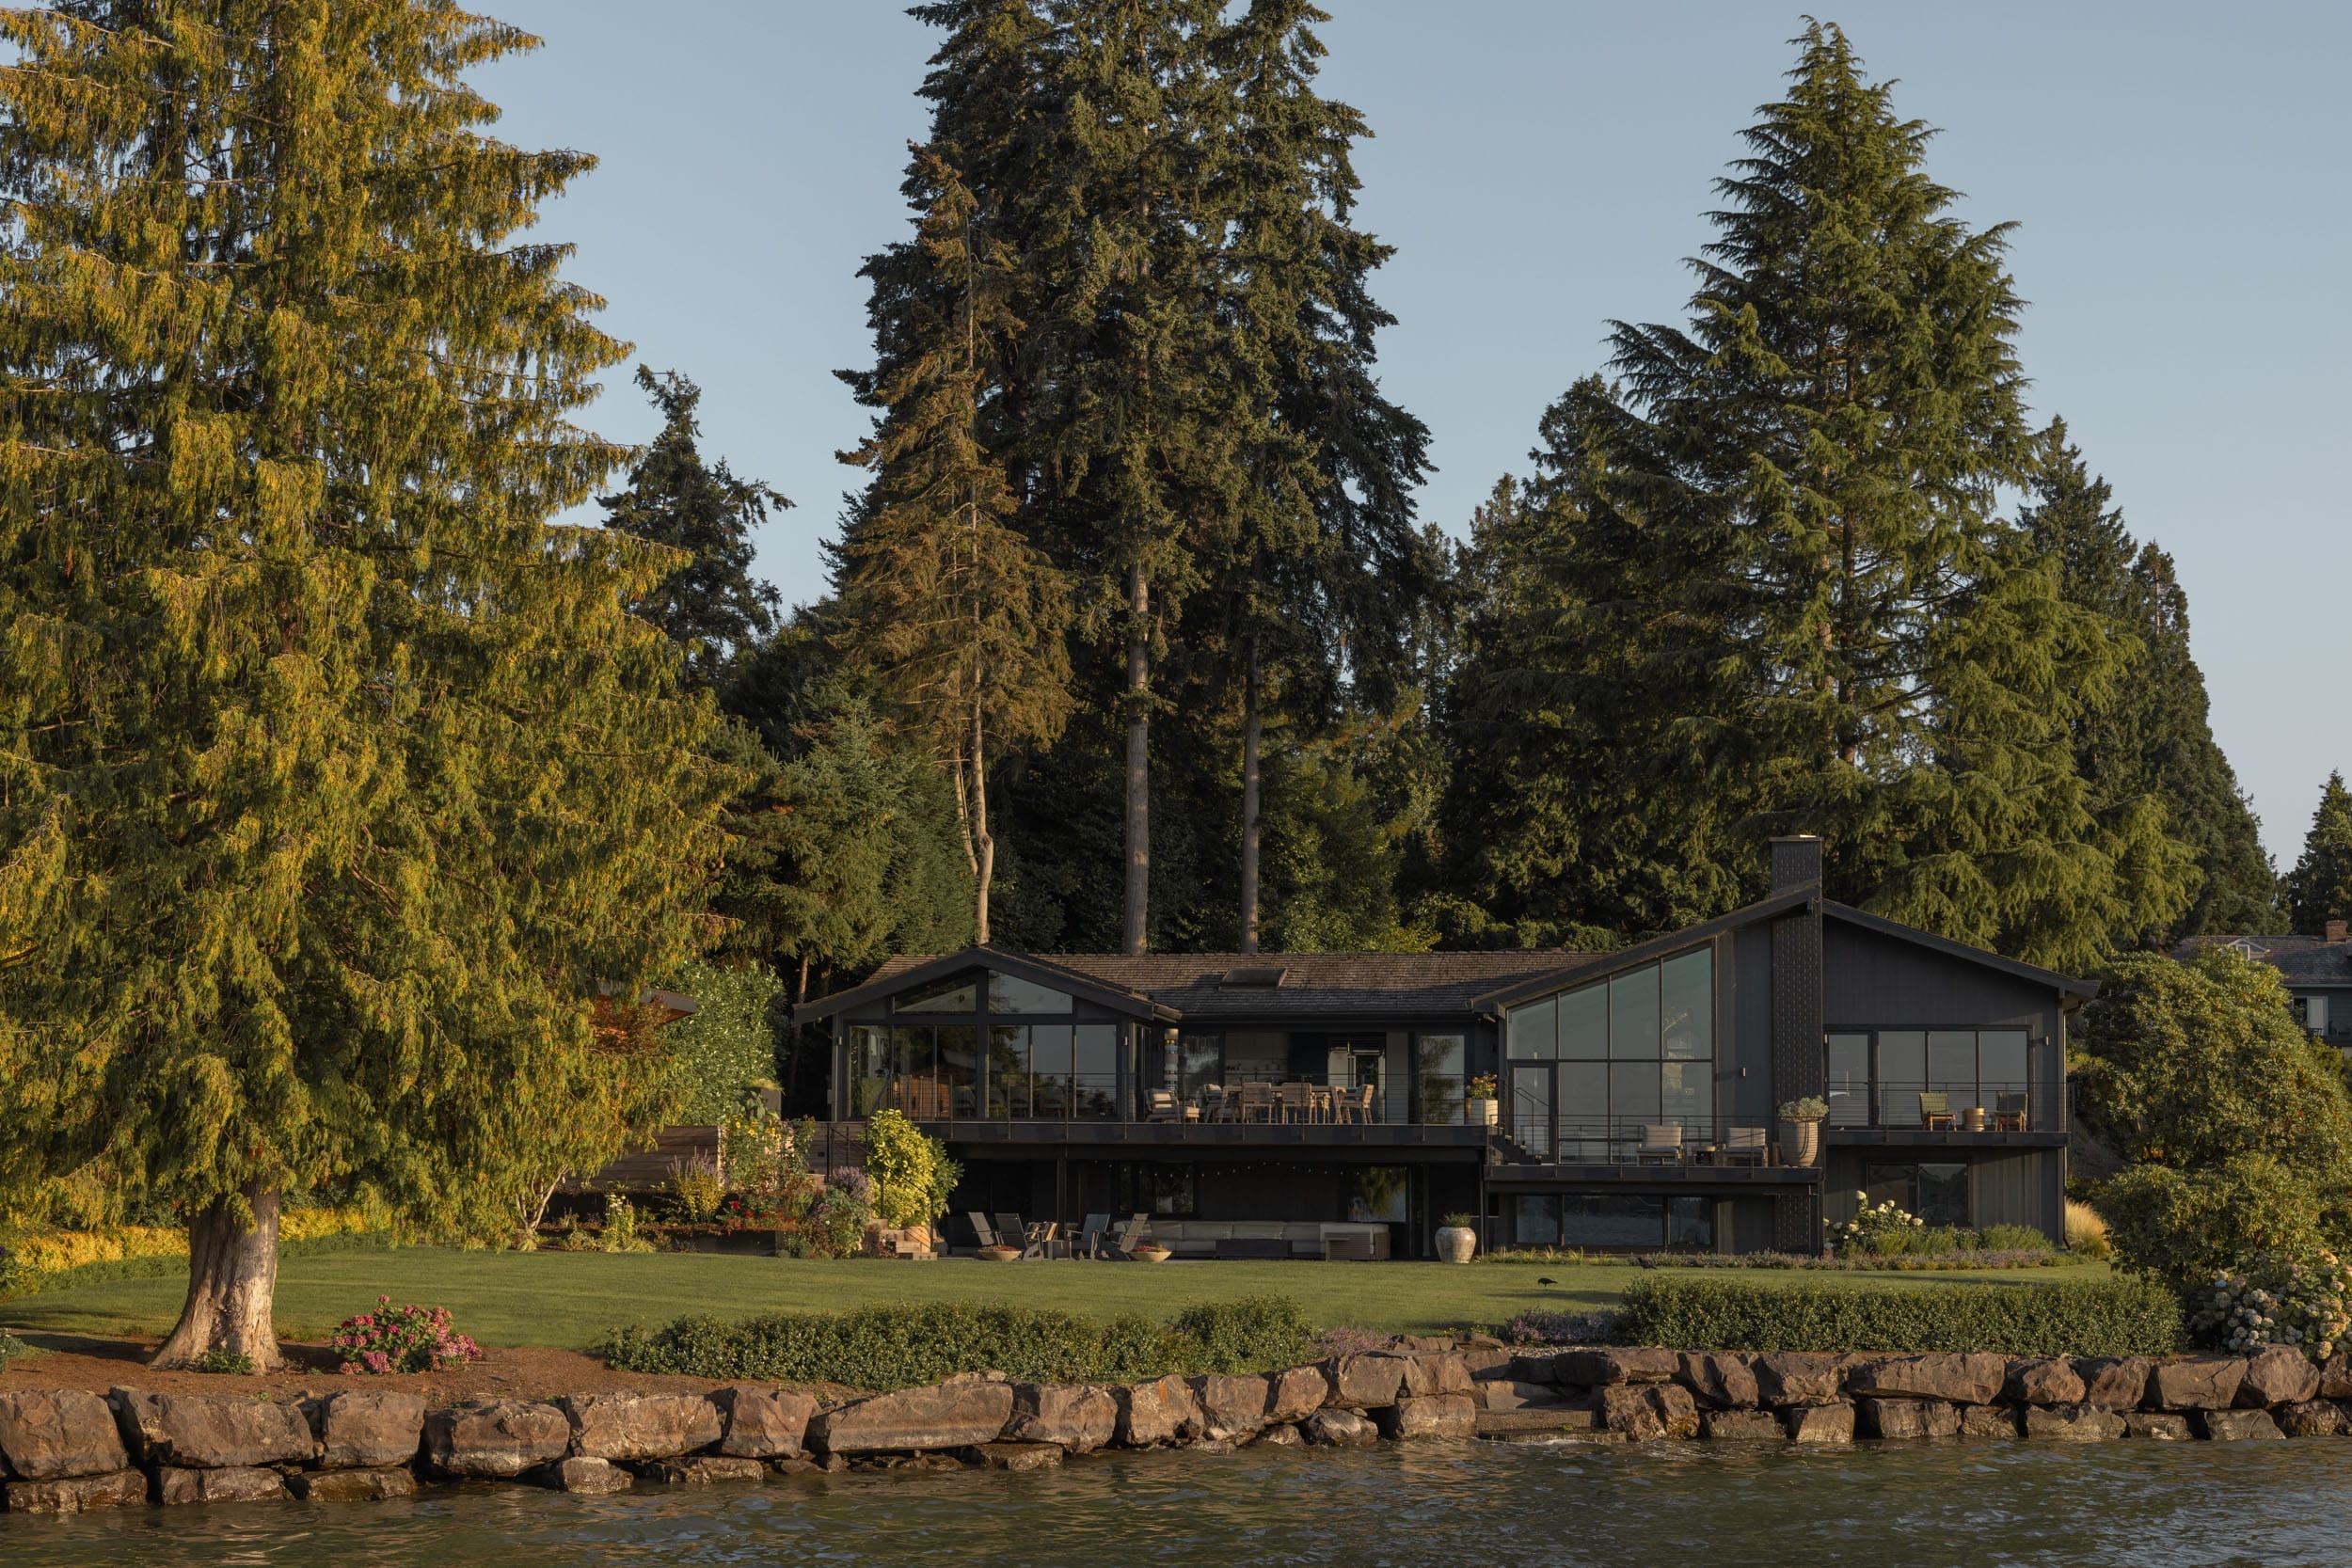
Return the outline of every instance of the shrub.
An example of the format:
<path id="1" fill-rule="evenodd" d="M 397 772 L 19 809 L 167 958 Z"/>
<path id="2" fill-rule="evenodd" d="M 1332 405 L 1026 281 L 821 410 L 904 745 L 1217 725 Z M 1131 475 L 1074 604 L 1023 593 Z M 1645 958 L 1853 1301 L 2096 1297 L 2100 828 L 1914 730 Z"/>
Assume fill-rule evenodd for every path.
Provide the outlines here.
<path id="1" fill-rule="evenodd" d="M 772 1079 L 776 1071 L 777 1025 L 784 1006 L 784 988 L 775 975 L 764 967 L 730 968 L 692 962 L 669 981 L 670 987 L 694 998 L 696 1010 L 664 1028 L 661 1038 L 671 1053 L 669 1069 L 681 1096 L 678 1121 L 698 1125 L 722 1123 L 739 1103 L 747 1086 Z"/>
<path id="2" fill-rule="evenodd" d="M 885 1109 L 873 1113 L 866 1124 L 865 1165 L 872 1185 L 871 1200 L 874 1216 L 891 1229 L 927 1226 L 948 1212 L 949 1196 L 961 1175 L 959 1165 L 947 1155 L 945 1144 L 921 1132 L 897 1110 Z"/>
<path id="3" fill-rule="evenodd" d="M 668 1190 L 681 1218 L 691 1224 L 707 1224 L 715 1218 L 725 1196 L 725 1186 L 716 1163 L 707 1156 L 697 1154 L 690 1158 L 672 1161 Z"/>
<path id="4" fill-rule="evenodd" d="M 1858 1191 L 1854 1195 L 1860 1205 L 1854 1217 L 1841 1224 L 1825 1223 L 1830 1249 L 1844 1257 L 1857 1254 L 1898 1255 L 1911 1248 L 1911 1232 L 1924 1227 L 1924 1221 L 1899 1208 L 1891 1199 L 1870 1206 L 1867 1193 Z"/>
<path id="5" fill-rule="evenodd" d="M 0 1329 L 0 1368 L 5 1368 L 13 1361 L 36 1354 L 32 1348 L 5 1329 Z"/>
<path id="6" fill-rule="evenodd" d="M 2352 1272 L 2331 1253 L 2321 1252 L 2305 1260 L 2272 1254 L 2256 1257 L 2240 1272 L 2224 1275 L 2191 1296 L 2189 1328 L 2204 1344 L 2238 1354 L 2272 1344 L 2294 1346 L 2314 1360 L 2327 1361 L 2352 1323 L 2346 1306 L 2352 1299 Z"/>
<path id="7" fill-rule="evenodd" d="M 2105 1221 L 2090 1205 L 2069 1198 L 2064 1207 L 2064 1233 L 2067 1249 L 2083 1258 L 2096 1260 L 2110 1258 L 2112 1251 Z"/>
<path id="8" fill-rule="evenodd" d="M 609 1333 L 596 1347 L 613 1370 L 638 1373 L 799 1383 L 827 1382 L 880 1391 L 919 1386 L 960 1372 L 995 1370 L 1024 1381 L 1126 1382 L 1166 1375 L 1268 1370 L 1302 1359 L 1308 1349 L 1308 1324 L 1298 1306 L 1276 1297 L 1190 1308 L 1172 1324 L 1130 1315 L 1105 1322 L 1056 1310 L 961 1304 L 906 1304 L 837 1313 L 778 1313 L 731 1323 L 708 1316 L 682 1318 L 660 1329 L 624 1328 Z"/>
<path id="9" fill-rule="evenodd" d="M 2122 1268 L 2162 1282 L 2185 1295 L 2234 1268 L 2241 1259 L 2266 1253 L 2307 1257 L 2328 1247 L 2310 1185 L 2284 1163 L 2265 1153 L 2236 1156 L 2207 1169 L 2188 1171 L 2153 1164 L 2137 1164 L 2103 1183 L 2097 1194 L 2100 1212 L 2108 1224 L 2108 1237 Z"/>
<path id="10" fill-rule="evenodd" d="M 1710 1350 L 1850 1352 L 1990 1352 L 2007 1354 L 2158 1354 L 2173 1351 L 2182 1332 L 2178 1298 L 2153 1282 L 2119 1279 L 2086 1282 L 1859 1286 L 1822 1284 L 1764 1285 L 1737 1280 L 1644 1278 L 1628 1287 L 1621 1304 L 1618 1335 L 1620 1342 Z"/>
<path id="11" fill-rule="evenodd" d="M 598 1240 L 599 1250 L 609 1253 L 648 1252 L 654 1250 L 653 1243 L 639 1235 L 637 1211 L 623 1195 L 615 1193 L 606 1195 L 605 1219 Z"/>
<path id="12" fill-rule="evenodd" d="M 2034 1227 L 2008 1224 L 1997 1224 L 1985 1227 L 1976 1233 L 1975 1246 L 1989 1251 L 2010 1251 L 2049 1253 L 2056 1252 L 2054 1245 L 2045 1234 Z"/>
<path id="13" fill-rule="evenodd" d="M 191 1369 L 198 1373 L 241 1375 L 251 1375 L 255 1370 L 255 1364 L 251 1356 L 246 1354 L 214 1348 L 204 1353 L 194 1361 Z"/>
<path id="14" fill-rule="evenodd" d="M 345 1373 L 402 1373 L 433 1371 L 480 1359 L 481 1350 L 469 1338 L 455 1333 L 446 1307 L 393 1307 L 389 1296 L 381 1296 L 374 1311 L 344 1320 L 330 1341 Z"/>

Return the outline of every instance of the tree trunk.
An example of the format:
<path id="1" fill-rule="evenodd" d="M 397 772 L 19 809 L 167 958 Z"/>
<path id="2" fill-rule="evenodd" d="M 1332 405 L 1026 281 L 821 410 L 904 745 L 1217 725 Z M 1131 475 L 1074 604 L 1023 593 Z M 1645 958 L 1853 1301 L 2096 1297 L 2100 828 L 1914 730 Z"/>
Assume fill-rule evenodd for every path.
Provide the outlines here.
<path id="1" fill-rule="evenodd" d="M 976 902 L 975 942 L 985 946 L 991 942 L 990 895 L 995 846 L 988 827 L 983 712 L 981 701 L 976 690 L 971 713 L 972 841 L 975 847 Z"/>
<path id="2" fill-rule="evenodd" d="M 1259 951 L 1259 879 L 1261 827 L 1261 793 L 1262 669 L 1258 638 L 1252 635 L 1249 640 L 1245 692 L 1239 951 L 1252 955 Z"/>
<path id="3" fill-rule="evenodd" d="M 210 1351 L 248 1356 L 256 1371 L 276 1370 L 282 1364 L 274 1332 L 273 1309 L 281 1200 L 280 1194 L 248 1187 L 242 1195 L 251 1210 L 251 1225 L 240 1222 L 228 1199 L 216 1199 L 190 1220 L 190 1278 L 186 1301 L 178 1323 L 150 1364 L 156 1369 L 190 1368 Z"/>
<path id="4" fill-rule="evenodd" d="M 1136 956 L 1146 952 L 1150 855 L 1149 820 L 1149 678 L 1147 622 L 1149 610 L 1148 585 L 1140 563 L 1130 567 L 1130 622 L 1127 645 L 1129 720 L 1127 747 L 1125 830 L 1126 871 L 1123 942 L 1124 951 Z"/>

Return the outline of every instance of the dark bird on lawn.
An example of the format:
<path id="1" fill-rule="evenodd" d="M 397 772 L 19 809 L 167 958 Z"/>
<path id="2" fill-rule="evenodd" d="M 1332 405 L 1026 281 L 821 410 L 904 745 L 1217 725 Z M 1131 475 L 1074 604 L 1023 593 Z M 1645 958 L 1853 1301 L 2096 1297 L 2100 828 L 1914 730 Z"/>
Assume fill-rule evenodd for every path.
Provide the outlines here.
<path id="1" fill-rule="evenodd" d="M 1544 1276 L 1538 1276 L 1534 1282 L 1539 1286 L 1549 1287 L 1556 1285 L 1556 1280 Z"/>

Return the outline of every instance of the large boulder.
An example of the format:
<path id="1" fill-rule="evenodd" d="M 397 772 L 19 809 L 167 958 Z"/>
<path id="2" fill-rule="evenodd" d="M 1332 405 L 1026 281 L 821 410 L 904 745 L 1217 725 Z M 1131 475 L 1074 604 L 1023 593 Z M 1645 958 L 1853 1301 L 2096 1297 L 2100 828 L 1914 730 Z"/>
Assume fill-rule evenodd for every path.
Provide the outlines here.
<path id="1" fill-rule="evenodd" d="M 193 1469 L 243 1467 L 306 1463 L 313 1458 L 317 1445 L 303 1413 L 294 1405 L 228 1395 L 161 1394 L 117 1387 L 109 1396 L 122 1438 L 139 1462 L 146 1465 Z"/>
<path id="2" fill-rule="evenodd" d="M 1553 1382 L 1592 1386 L 1624 1384 L 1652 1384 L 1674 1380 L 1680 1367 L 1680 1352 L 1646 1347 L 1609 1347 L 1568 1351 L 1554 1358 Z"/>
<path id="3" fill-rule="evenodd" d="M 2346 1414 L 2338 1402 L 2322 1398 L 2286 1404 L 2275 1413 L 2275 1418 L 2281 1430 L 2290 1437 L 2342 1436 L 2349 1430 Z"/>
<path id="4" fill-rule="evenodd" d="M 1960 1437 L 1963 1439 L 2014 1439 L 2020 1436 L 2019 1418 L 2015 1410 L 2007 1406 L 1964 1406 L 1961 1411 Z"/>
<path id="5" fill-rule="evenodd" d="M 1117 1433 L 1119 1405 L 1108 1389 L 1092 1385 L 1013 1384 L 1014 1406 L 1002 1434 L 1006 1440 L 1022 1443 L 1051 1444 L 1073 1453 L 1087 1453 L 1110 1444 Z"/>
<path id="6" fill-rule="evenodd" d="M 1202 1416 L 1202 1435 L 1210 1441 L 1230 1440 L 1251 1436 L 1267 1423 L 1270 1391 L 1267 1378 L 1258 1374 L 1225 1375 L 1212 1374 L 1192 1380 Z"/>
<path id="7" fill-rule="evenodd" d="M 284 1479 L 274 1469 L 247 1466 L 187 1468 L 164 1465 L 156 1470 L 155 1499 L 166 1506 L 278 1500 L 286 1496 Z"/>
<path id="8" fill-rule="evenodd" d="M 1375 1446 L 1380 1438 L 1376 1423 L 1362 1415 L 1346 1409 L 1327 1408 L 1311 1415 L 1299 1423 L 1299 1431 L 1309 1445 L 1359 1448 Z"/>
<path id="9" fill-rule="evenodd" d="M 721 1412 L 711 1401 L 700 1395 L 568 1394 L 554 1401 L 571 1424 L 571 1456 L 616 1462 L 676 1458 L 720 1443 L 723 1432 Z"/>
<path id="10" fill-rule="evenodd" d="M 1339 1355 L 1327 1364 L 1329 1404 L 1360 1409 L 1392 1404 L 1403 1386 L 1407 1358 L 1388 1352 L 1363 1352 Z"/>
<path id="11" fill-rule="evenodd" d="M 1574 1433 L 1590 1433 L 1596 1430 L 1596 1412 L 1589 1407 L 1553 1404 L 1505 1410 L 1487 1409 L 1477 1414 L 1474 1433 L 1481 1437 L 1522 1439 Z"/>
<path id="12" fill-rule="evenodd" d="M 429 1463 L 440 1473 L 455 1478 L 509 1479 L 567 1456 L 573 1432 L 567 1416 L 552 1404 L 513 1401 L 487 1401 L 433 1410 L 425 1420 L 425 1451 Z"/>
<path id="13" fill-rule="evenodd" d="M 149 1482 L 145 1473 L 135 1470 L 121 1470 L 113 1473 L 39 1481 L 12 1481 L 0 1490 L 8 1512 L 29 1513 L 71 1513 L 102 1509 L 142 1506 L 148 1501 Z"/>
<path id="14" fill-rule="evenodd" d="M 1886 1398 L 1937 1400 L 1955 1404 L 1989 1404 L 1998 1400 L 2009 1370 L 2007 1359 L 1995 1354 L 1924 1354 L 1867 1358 L 1849 1368 L 1844 1381 L 1847 1392 Z"/>
<path id="15" fill-rule="evenodd" d="M 339 1502 L 384 1500 L 414 1495 L 418 1487 L 413 1473 L 404 1466 L 296 1472 L 285 1478 L 286 1489 L 297 1499 Z"/>
<path id="16" fill-rule="evenodd" d="M 2170 1413 L 2128 1411 L 2122 1414 L 2124 1436 L 2128 1438 L 2165 1441 L 2187 1442 L 2195 1440 L 2195 1433 L 2186 1417 Z"/>
<path id="17" fill-rule="evenodd" d="M 959 1457 L 977 1467 L 1012 1472 L 1025 1472 L 1058 1467 L 1065 1458 L 1065 1449 L 1057 1444 L 999 1441 L 961 1451 Z"/>
<path id="18" fill-rule="evenodd" d="M 865 1397 L 821 1411 L 808 1423 L 807 1446 L 820 1453 L 836 1454 L 952 1449 L 995 1441 L 1012 1414 L 1013 1393 L 1010 1385 L 974 1378 Z"/>
<path id="19" fill-rule="evenodd" d="M 2057 1405 L 2085 1402 L 2088 1390 L 2083 1379 L 2073 1361 L 2062 1357 L 2038 1357 L 2011 1361 L 2004 1397 L 2013 1404 Z"/>
<path id="20" fill-rule="evenodd" d="M 1834 1402 L 1841 1399 L 1844 1366 L 1839 1356 L 1815 1353 L 1781 1352 L 1756 1356 L 1751 1363 L 1762 1403 L 1784 1407 Z"/>
<path id="21" fill-rule="evenodd" d="M 1200 1436 L 1202 1415 L 1198 1398 L 1187 1381 L 1172 1374 L 1154 1381 L 1121 1386 L 1112 1390 L 1118 1412 L 1114 1439 L 1121 1446 L 1139 1448 L 1189 1441 Z"/>
<path id="22" fill-rule="evenodd" d="M 1295 1422 L 1323 1408 L 1330 1395 L 1330 1383 L 1324 1366 L 1308 1366 L 1288 1369 L 1269 1374 L 1268 1421 L 1279 1423 Z M 1443 1392 L 1466 1391 L 1472 1386 L 1465 1375 L 1462 1390 L 1447 1388 Z"/>
<path id="23" fill-rule="evenodd" d="M 1954 1438 L 1961 1433 L 1962 1407 L 1939 1401 L 1864 1397 L 1856 1400 L 1857 1430 L 1860 1436 L 1887 1440 Z"/>
<path id="24" fill-rule="evenodd" d="M 1623 1433 L 1627 1441 L 1643 1441 L 1696 1436 L 1700 1424 L 1696 1404 L 1690 1391 L 1677 1384 L 1619 1384 L 1604 1386 L 1598 1393 L 1601 1430 Z"/>
<path id="25" fill-rule="evenodd" d="M 532 1472 L 528 1479 L 549 1488 L 580 1495 L 606 1495 L 630 1490 L 637 1479 L 627 1469 L 605 1459 L 574 1457 L 564 1459 Z"/>
<path id="26" fill-rule="evenodd" d="M 2170 1411 L 2226 1410 L 2235 1405 L 2246 1380 L 2247 1360 L 2238 1356 L 2189 1356 L 2157 1363 L 2153 1367 L 2148 1402 L 2158 1408 Z"/>
<path id="27" fill-rule="evenodd" d="M 2206 1438 L 2213 1441 L 2233 1441 L 2282 1439 L 2285 1435 L 2267 1411 L 2257 1409 L 2208 1410 L 2201 1412 L 2201 1421 Z"/>
<path id="28" fill-rule="evenodd" d="M 18 1390 L 0 1395 L 0 1471 L 24 1481 L 46 1481 L 111 1474 L 124 1470 L 130 1464 L 112 1411 L 105 1401 L 87 1392 Z"/>
<path id="29" fill-rule="evenodd" d="M 1708 1410 L 1701 1415 L 1701 1435 L 1711 1441 L 1787 1442 L 1788 1433 L 1779 1417 L 1769 1411 L 1756 1409 Z"/>
<path id="30" fill-rule="evenodd" d="M 1470 1392 L 1473 1386 L 1469 1370 L 1459 1355 L 1452 1353 L 1423 1352 L 1407 1359 L 1402 1388 L 1405 1393 L 1422 1397 Z"/>
<path id="31" fill-rule="evenodd" d="M 306 1402 L 302 1408 L 318 1447 L 318 1464 L 325 1469 L 364 1469 L 407 1465 L 419 1455 L 425 1412 L 424 1401 L 417 1394 L 397 1391 L 348 1390 Z"/>
<path id="32" fill-rule="evenodd" d="M 1844 1445 L 1852 1442 L 1855 1425 L 1854 1410 L 1851 1403 L 1839 1402 L 1792 1407 L 1788 1414 L 1789 1437 L 1793 1443 L 1812 1445 Z"/>
<path id="33" fill-rule="evenodd" d="M 2143 1402 L 2154 1363 L 2145 1356 L 2075 1358 L 2073 1364 L 2085 1387 L 2081 1402 L 2113 1410 L 2133 1410 Z"/>
<path id="34" fill-rule="evenodd" d="M 2125 1431 L 2124 1421 L 2117 1413 L 2101 1407 L 2079 1403 L 2068 1405 L 2026 1407 L 2022 1425 L 2026 1439 L 2069 1442 L 2094 1442 L 2122 1437 Z"/>
<path id="35" fill-rule="evenodd" d="M 1713 1409 L 1740 1409 L 1753 1407 L 1759 1402 L 1758 1383 L 1746 1356 L 1735 1354 L 1684 1352 L 1678 1356 L 1677 1380 L 1692 1392 L 1699 1404 Z"/>
<path id="36" fill-rule="evenodd" d="M 2352 1399 L 2352 1349 L 2336 1349 L 2321 1370 L 2321 1385 L 2317 1397 L 2337 1400 Z"/>
<path id="37" fill-rule="evenodd" d="M 2290 1346 L 2275 1345 L 2262 1348 L 2246 1359 L 2245 1379 L 2236 1401 L 2240 1406 L 2273 1406 L 2306 1402 L 2318 1397 L 2322 1381 L 2321 1369 L 2299 1350 Z"/>
<path id="38" fill-rule="evenodd" d="M 724 1418 L 724 1433 L 719 1450 L 727 1455 L 767 1459 L 798 1458 L 803 1453 L 806 1426 L 818 1408 L 814 1397 L 790 1390 L 749 1385 L 734 1385 L 714 1390 L 710 1398 Z"/>
<path id="39" fill-rule="evenodd" d="M 1422 1396 L 1403 1396 L 1392 1405 L 1375 1410 L 1372 1414 L 1382 1435 L 1401 1440 L 1431 1438 L 1470 1438 L 1475 1434 L 1477 1417 L 1476 1404 L 1466 1395 L 1458 1393 Z"/>

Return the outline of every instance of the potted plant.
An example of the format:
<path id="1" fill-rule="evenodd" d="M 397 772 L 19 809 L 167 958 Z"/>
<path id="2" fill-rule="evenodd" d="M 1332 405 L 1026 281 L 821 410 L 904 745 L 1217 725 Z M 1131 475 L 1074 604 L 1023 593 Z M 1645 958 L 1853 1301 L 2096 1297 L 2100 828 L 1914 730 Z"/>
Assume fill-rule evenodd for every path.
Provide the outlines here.
<path id="1" fill-rule="evenodd" d="M 1164 1244 L 1153 1241 L 1146 1241 L 1129 1249 L 1128 1256 L 1133 1260 L 1154 1263 L 1167 1261 L 1172 1255 L 1171 1250 Z"/>
<path id="2" fill-rule="evenodd" d="M 1466 1097 L 1465 1115 L 1468 1124 L 1493 1127 L 1497 1125 L 1499 1109 L 1497 1077 L 1492 1074 L 1482 1074 L 1469 1080 L 1465 1091 Z"/>
<path id="3" fill-rule="evenodd" d="M 981 1246 L 977 1254 L 982 1260 L 995 1262 L 1008 1262 L 1019 1259 L 1022 1256 L 1022 1248 L 999 1243 Z"/>
<path id="4" fill-rule="evenodd" d="M 1817 1163 L 1820 1155 L 1820 1125 L 1826 1117 L 1828 1108 L 1825 1100 L 1820 1097 L 1803 1097 L 1781 1103 L 1776 1111 L 1782 1125 L 1781 1132 L 1783 1162 L 1789 1166 L 1809 1166 Z"/>
<path id="5" fill-rule="evenodd" d="M 1456 1212 L 1444 1215 L 1445 1225 L 1436 1232 L 1435 1241 L 1437 1252 L 1441 1259 L 1453 1263 L 1467 1263 L 1471 1260 L 1477 1246 L 1476 1215 L 1467 1212 Z"/>

